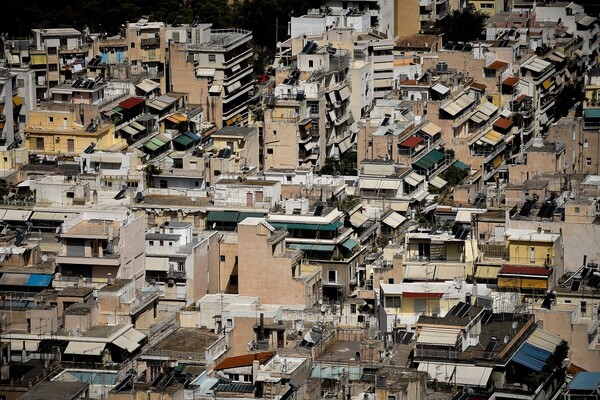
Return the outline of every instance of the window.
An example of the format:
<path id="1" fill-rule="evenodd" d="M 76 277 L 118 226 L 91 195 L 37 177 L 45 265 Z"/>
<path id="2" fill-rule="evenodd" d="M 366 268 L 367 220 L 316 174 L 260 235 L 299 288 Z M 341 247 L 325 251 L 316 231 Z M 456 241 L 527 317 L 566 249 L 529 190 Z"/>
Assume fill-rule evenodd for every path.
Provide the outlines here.
<path id="1" fill-rule="evenodd" d="M 177 271 L 179 272 L 183 272 L 185 269 L 185 262 L 178 262 L 177 265 Z"/>
<path id="2" fill-rule="evenodd" d="M 328 282 L 332 283 L 336 283 L 337 281 L 337 271 L 335 270 L 329 270 L 328 273 Z"/>
<path id="3" fill-rule="evenodd" d="M 208 61 L 211 62 L 216 62 L 216 55 L 214 54 L 209 54 L 208 57 Z"/>
<path id="4" fill-rule="evenodd" d="M 272 148 L 268 148 L 267 150 L 267 154 L 271 154 L 272 156 L 273 152 L 273 149 Z"/>
<path id="5" fill-rule="evenodd" d="M 276 136 L 277 135 L 277 131 L 275 130 L 273 130 L 273 135 Z"/>
<path id="6" fill-rule="evenodd" d="M 388 308 L 400 308 L 401 306 L 401 300 L 402 300 L 401 296 L 386 296 L 385 299 L 385 307 Z"/>
<path id="7" fill-rule="evenodd" d="M 169 187 L 168 186 L 167 180 L 160 180 L 159 185 L 161 189 L 165 189 Z"/>
<path id="8" fill-rule="evenodd" d="M 50 81 L 49 82 L 49 87 L 52 88 L 56 87 L 58 85 L 58 81 L 54 80 Z"/>
<path id="9" fill-rule="evenodd" d="M 591 157 L 587 157 L 586 160 L 586 166 L 590 166 L 592 165 L 592 161 Z"/>
<path id="10" fill-rule="evenodd" d="M 149 243 L 149 246 L 154 246 L 154 241 L 150 240 L 148 243 Z"/>
<path id="11" fill-rule="evenodd" d="M 60 38 L 60 45 L 63 46 L 67 46 L 67 38 Z"/>
<path id="12" fill-rule="evenodd" d="M 53 123 L 54 122 L 54 118 L 50 116 L 49 118 L 48 116 L 48 119 L 49 123 Z"/>
<path id="13" fill-rule="evenodd" d="M 223 262 L 225 262 L 226 258 L 225 255 L 221 255 L 220 257 L 220 261 Z"/>
<path id="14" fill-rule="evenodd" d="M 56 64 L 49 64 L 48 66 L 48 70 L 51 72 L 55 72 L 59 69 L 58 68 Z"/>
<path id="15" fill-rule="evenodd" d="M 162 241 L 159 241 L 159 245 L 162 246 L 164 246 L 164 241 L 160 240 Z"/>
<path id="16" fill-rule="evenodd" d="M 194 185 L 195 187 L 199 187 L 200 186 L 200 182 L 198 181 L 194 181 Z"/>
<path id="17" fill-rule="evenodd" d="M 580 311 L 582 316 L 587 316 L 587 302 L 585 301 L 581 301 L 580 304 Z"/>
<path id="18" fill-rule="evenodd" d="M 173 246 L 173 242 L 171 241 L 169 241 L 169 246 Z"/>
<path id="19" fill-rule="evenodd" d="M 56 55 L 57 53 L 57 48 L 55 47 L 48 47 L 48 49 L 47 50 L 49 55 Z"/>
<path id="20" fill-rule="evenodd" d="M 25 86 L 24 81 L 24 79 L 17 79 L 17 87 L 21 88 Z"/>
<path id="21" fill-rule="evenodd" d="M 309 66 L 309 68 L 313 68 L 313 60 L 309 60 L 308 62 Z"/>
<path id="22" fill-rule="evenodd" d="M 579 213 L 580 211 L 580 207 L 575 207 L 574 210 L 575 208 L 575 213 Z"/>
<path id="23" fill-rule="evenodd" d="M 36 149 L 39 150 L 44 150 L 44 139 L 42 138 L 36 138 Z"/>
<path id="24" fill-rule="evenodd" d="M 529 250 L 529 261 L 530 263 L 534 263 L 535 261 L 535 247 L 530 247 Z"/>
<path id="25" fill-rule="evenodd" d="M 190 170 L 196 170 L 197 168 L 197 162 L 193 161 L 195 162 L 190 162 L 189 165 Z"/>
<path id="26" fill-rule="evenodd" d="M 135 48 L 135 42 L 131 42 L 130 44 L 130 48 L 133 49 Z"/>
<path id="27" fill-rule="evenodd" d="M 71 153 L 75 151 L 75 146 L 74 139 L 67 139 L 67 152 Z"/>
<path id="28" fill-rule="evenodd" d="M 356 304 L 350 304 L 350 313 L 352 314 L 356 314 L 357 310 Z"/>
<path id="29" fill-rule="evenodd" d="M 394 278 L 388 278 L 388 284 L 394 284 Z"/>

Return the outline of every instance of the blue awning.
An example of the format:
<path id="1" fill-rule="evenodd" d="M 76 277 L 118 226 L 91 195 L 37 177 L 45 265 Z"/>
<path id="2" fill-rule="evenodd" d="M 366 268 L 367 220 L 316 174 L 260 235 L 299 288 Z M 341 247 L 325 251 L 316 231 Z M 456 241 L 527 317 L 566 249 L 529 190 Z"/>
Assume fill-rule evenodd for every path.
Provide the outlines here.
<path id="1" fill-rule="evenodd" d="M 50 284 L 52 280 L 52 275 L 46 274 L 31 274 L 26 282 L 25 286 L 42 287 L 48 287 Z"/>
<path id="2" fill-rule="evenodd" d="M 512 361 L 529 368 L 537 372 L 541 371 L 545 365 L 546 362 L 551 355 L 550 352 L 534 346 L 529 343 L 524 343 L 522 347 L 516 352 L 512 359 Z"/>
<path id="3" fill-rule="evenodd" d="M 190 131 L 184 134 L 195 141 L 199 141 L 202 139 L 199 136 Z"/>
<path id="4" fill-rule="evenodd" d="M 596 109 L 588 109 L 584 110 L 584 117 L 587 118 L 600 118 L 600 109 L 594 108 Z"/>

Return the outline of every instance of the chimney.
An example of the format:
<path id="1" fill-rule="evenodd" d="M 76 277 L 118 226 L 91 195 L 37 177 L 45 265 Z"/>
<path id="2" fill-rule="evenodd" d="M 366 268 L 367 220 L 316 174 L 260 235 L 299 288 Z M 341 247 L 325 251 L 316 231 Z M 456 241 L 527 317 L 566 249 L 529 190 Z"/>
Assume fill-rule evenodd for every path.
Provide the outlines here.
<path id="1" fill-rule="evenodd" d="M 94 190 L 93 193 L 93 197 L 92 202 L 94 205 L 98 204 L 98 194 L 97 190 Z"/>
<path id="2" fill-rule="evenodd" d="M 252 367 L 252 383 L 254 384 L 256 381 L 257 377 L 257 373 L 260 367 L 260 363 L 259 360 L 256 359 L 256 354 L 255 356 L 255 360 L 253 360 Z"/>
<path id="3" fill-rule="evenodd" d="M 112 278 L 112 274 L 109 272 L 107 275 L 107 284 L 109 285 L 113 283 Z"/>

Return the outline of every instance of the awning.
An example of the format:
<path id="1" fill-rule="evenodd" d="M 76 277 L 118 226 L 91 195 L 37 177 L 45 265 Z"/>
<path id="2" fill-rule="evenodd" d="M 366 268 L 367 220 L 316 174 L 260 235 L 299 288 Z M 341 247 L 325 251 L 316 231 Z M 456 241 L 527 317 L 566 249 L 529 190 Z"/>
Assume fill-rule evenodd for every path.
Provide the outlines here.
<path id="1" fill-rule="evenodd" d="M 136 342 L 128 338 L 124 335 L 122 335 L 113 341 L 113 343 L 121 348 L 126 350 L 131 353 L 135 351 L 136 349 L 140 347 L 139 343 Z"/>
<path id="2" fill-rule="evenodd" d="M 359 212 L 356 212 L 350 216 L 350 221 L 351 225 L 357 228 L 361 227 L 364 223 L 368 221 L 369 219 L 368 217 Z"/>
<path id="3" fill-rule="evenodd" d="M 472 220 L 472 215 L 473 211 L 469 210 L 458 210 L 456 216 L 455 221 L 457 222 L 466 223 L 470 223 Z"/>
<path id="4" fill-rule="evenodd" d="M 405 201 L 403 202 L 396 202 L 392 203 L 390 207 L 391 207 L 392 210 L 401 212 L 405 212 L 408 210 L 409 206 L 410 203 Z"/>
<path id="5" fill-rule="evenodd" d="M 123 334 L 123 336 L 137 343 L 141 342 L 142 340 L 146 338 L 146 335 L 139 331 L 133 328 L 131 328 Z"/>
<path id="6" fill-rule="evenodd" d="M 143 81 L 136 85 L 136 89 L 137 88 L 147 93 L 157 89 L 160 87 L 160 84 L 155 82 L 150 79 L 144 79 Z"/>
<path id="7" fill-rule="evenodd" d="M 396 228 L 402 224 L 407 218 L 401 215 L 394 211 L 387 216 L 381 222 L 395 229 Z"/>
<path id="8" fill-rule="evenodd" d="M 11 351 L 15 352 L 16 351 L 20 351 L 24 349 L 27 351 L 32 352 L 37 352 L 39 347 L 39 341 L 35 340 L 19 340 L 11 339 L 10 341 Z"/>
<path id="9" fill-rule="evenodd" d="M 197 135 L 194 133 L 190 131 L 189 131 L 184 134 L 186 135 L 195 141 L 198 141 L 202 139 Z"/>
<path id="10" fill-rule="evenodd" d="M 64 221 L 74 215 L 74 213 L 68 212 L 49 212 L 35 211 L 32 215 L 31 220 L 54 221 Z"/>
<path id="11" fill-rule="evenodd" d="M 182 134 L 173 139 L 173 143 L 174 142 L 181 145 L 185 147 L 194 142 L 194 140 L 188 136 L 184 134 Z"/>
<path id="12" fill-rule="evenodd" d="M 209 93 L 213 95 L 220 95 L 222 90 L 222 86 L 220 85 L 212 85 L 209 89 Z"/>
<path id="13" fill-rule="evenodd" d="M 429 122 L 420 128 L 420 131 L 432 137 L 441 132 L 442 129 L 438 126 L 431 122 Z"/>
<path id="14" fill-rule="evenodd" d="M 423 157 L 413 164 L 414 165 L 422 169 L 429 170 L 445 158 L 444 154 L 437 150 L 432 150 Z"/>
<path id="15" fill-rule="evenodd" d="M 17 107 L 22 105 L 22 100 L 18 95 L 14 95 L 13 98 L 13 104 L 16 108 Z"/>
<path id="16" fill-rule="evenodd" d="M 71 341 L 67 346 L 63 354 L 83 355 L 94 356 L 100 356 L 105 347 L 107 343 L 93 342 L 79 342 Z"/>
<path id="17" fill-rule="evenodd" d="M 8 273 L 4 273 L 0 279 L 0 285 L 11 286 L 26 286 L 26 282 L 27 282 L 29 278 L 29 274 Z"/>
<path id="18" fill-rule="evenodd" d="M 196 76 L 201 77 L 214 77 L 216 71 L 214 70 L 216 69 L 208 68 L 197 68 L 196 71 Z"/>
<path id="19" fill-rule="evenodd" d="M 417 338 L 417 344 L 428 344 L 446 346 L 452 346 L 456 344 L 460 333 L 462 329 L 444 328 L 423 328 Z"/>
<path id="20" fill-rule="evenodd" d="M 491 130 L 487 133 L 482 137 L 481 136 L 481 141 L 482 141 L 490 145 L 495 145 L 499 143 L 502 139 L 503 135 L 493 130 Z"/>
<path id="21" fill-rule="evenodd" d="M 426 266 L 420 265 L 404 265 L 404 280 L 413 280 L 420 281 L 425 280 L 430 281 L 434 279 L 435 270 L 435 266 L 430 265 Z"/>
<path id="22" fill-rule="evenodd" d="M 400 181 L 396 180 L 382 180 L 381 183 L 380 189 L 387 190 L 396 190 L 398 189 L 400 185 Z"/>
<path id="23" fill-rule="evenodd" d="M 297 249 L 305 251 L 319 251 L 330 252 L 334 250 L 335 246 L 333 245 L 324 245 L 302 244 L 297 244 L 293 243 L 289 245 L 290 248 Z"/>
<path id="24" fill-rule="evenodd" d="M 138 135 L 139 131 L 130 126 L 125 126 L 121 128 L 121 132 L 122 131 L 132 136 Z"/>
<path id="25" fill-rule="evenodd" d="M 22 210 L 18 210 L 8 209 L 2 218 L 3 220 L 8 221 L 27 221 L 31 215 L 33 211 Z"/>
<path id="26" fill-rule="evenodd" d="M 168 271 L 170 267 L 169 263 L 169 259 L 165 257 L 146 257 L 146 270 L 153 271 Z"/>
<path id="27" fill-rule="evenodd" d="M 443 383 L 448 383 L 452 381 L 452 378 L 455 372 L 456 366 L 452 364 L 448 364 L 427 362 L 421 362 L 418 366 L 417 370 L 420 372 L 427 372 L 427 380 L 435 381 Z"/>
<path id="28" fill-rule="evenodd" d="M 501 267 L 497 266 L 478 266 L 476 271 L 475 274 L 475 278 L 479 279 L 490 280 L 496 280 L 498 277 L 498 273 Z"/>
<path id="29" fill-rule="evenodd" d="M 150 141 L 145 143 L 144 147 L 150 150 L 150 151 L 154 151 L 158 150 L 161 146 L 158 145 Z"/>
<path id="30" fill-rule="evenodd" d="M 351 94 L 349 89 L 348 86 L 344 86 L 344 87 L 340 89 L 339 94 L 342 102 L 343 101 L 344 101 L 350 97 L 350 93 Z"/>
<path id="31" fill-rule="evenodd" d="M 449 88 L 441 84 L 437 83 L 431 89 L 437 92 L 442 95 L 443 95 L 447 94 L 450 90 Z"/>
<path id="32" fill-rule="evenodd" d="M 548 79 L 546 79 L 542 84 L 543 88 L 547 90 L 551 85 L 551 81 Z"/>
<path id="33" fill-rule="evenodd" d="M 442 281 L 454 280 L 456 278 L 466 279 L 465 266 L 448 266 L 447 265 L 441 266 L 444 264 L 437 264 L 434 276 L 435 280 Z"/>
<path id="34" fill-rule="evenodd" d="M 399 143 L 399 146 L 409 148 L 413 148 L 422 143 L 423 139 L 419 137 L 415 136 L 412 136 Z"/>
<path id="35" fill-rule="evenodd" d="M 448 182 L 438 176 L 435 177 L 429 181 L 429 184 L 439 189 L 443 188 L 447 183 Z"/>
<path id="36" fill-rule="evenodd" d="M 344 224 L 339 221 L 337 221 L 327 224 L 319 224 L 297 223 L 275 222 L 269 222 L 274 228 L 278 229 L 282 228 L 289 229 L 305 230 L 326 231 L 334 231 L 340 228 Z"/>
<path id="37" fill-rule="evenodd" d="M 519 364 L 529 368 L 537 372 L 541 371 L 552 354 L 552 353 L 546 350 L 537 347 L 529 343 L 524 343 L 520 349 L 516 352 L 511 361 L 513 361 Z"/>
<path id="38" fill-rule="evenodd" d="M 379 188 L 381 181 L 378 179 L 360 179 L 359 182 L 359 188 L 364 189 L 374 190 Z"/>
<path id="39" fill-rule="evenodd" d="M 452 381 L 458 385 L 486 387 L 491 375 L 493 368 L 489 367 L 478 366 L 472 365 L 457 365 L 455 371 L 455 375 Z"/>
<path id="40" fill-rule="evenodd" d="M 600 109 L 596 108 L 597 109 L 588 109 L 584 110 L 584 117 L 587 118 L 600 118 Z"/>
<path id="41" fill-rule="evenodd" d="M 46 55 L 44 54 L 35 54 L 30 56 L 30 63 L 33 65 L 45 65 L 47 64 L 46 59 Z"/>
<path id="42" fill-rule="evenodd" d="M 144 101 L 144 100 L 140 98 L 132 97 L 128 99 L 121 102 L 118 106 L 124 110 L 132 109 L 133 108 L 145 102 Z"/>
<path id="43" fill-rule="evenodd" d="M 130 123 L 130 126 L 135 129 L 139 131 L 147 130 L 145 129 L 147 128 L 137 122 L 135 121 L 134 121 Z"/>
<path id="44" fill-rule="evenodd" d="M 224 211 L 209 211 L 207 216 L 207 220 L 209 221 L 232 222 L 237 222 L 238 218 L 239 212 Z"/>
<path id="45" fill-rule="evenodd" d="M 458 160 L 457 160 L 451 165 L 453 166 L 460 170 L 469 170 L 470 168 L 468 165 Z"/>
<path id="46" fill-rule="evenodd" d="M 53 275 L 49 274 L 31 274 L 25 284 L 25 286 L 36 287 L 48 287 L 52 281 L 53 277 Z"/>
<path id="47" fill-rule="evenodd" d="M 358 247 L 358 242 L 352 239 L 348 239 L 341 244 L 341 246 L 350 251 L 356 247 L 357 245 Z"/>
<path id="48" fill-rule="evenodd" d="M 425 178 L 425 177 L 416 173 L 417 172 L 411 172 L 409 175 L 404 178 L 404 181 L 410 185 L 414 187 L 417 187 L 421 181 L 422 182 Z"/>
<path id="49" fill-rule="evenodd" d="M 170 121 L 171 122 L 178 124 L 183 122 L 187 122 L 188 121 L 187 117 L 184 116 L 180 114 L 175 114 L 168 116 L 166 119 Z"/>

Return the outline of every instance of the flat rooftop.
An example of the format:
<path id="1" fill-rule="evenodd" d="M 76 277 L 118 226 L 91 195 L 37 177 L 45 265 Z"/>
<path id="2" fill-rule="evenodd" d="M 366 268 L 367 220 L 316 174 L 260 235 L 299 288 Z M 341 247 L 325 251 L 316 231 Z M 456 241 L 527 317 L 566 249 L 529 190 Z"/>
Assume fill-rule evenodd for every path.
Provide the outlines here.
<path id="1" fill-rule="evenodd" d="M 154 347 L 154 350 L 164 351 L 187 352 L 198 353 L 203 352 L 219 338 L 219 335 L 207 329 L 201 328 L 183 328 L 179 327 L 176 331 L 160 342 Z"/>

